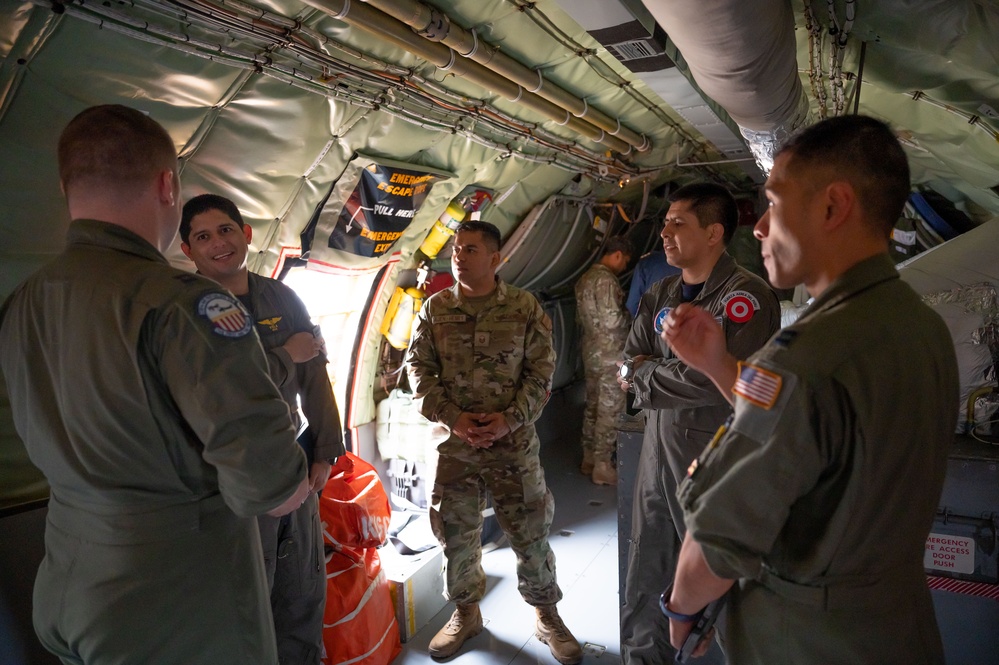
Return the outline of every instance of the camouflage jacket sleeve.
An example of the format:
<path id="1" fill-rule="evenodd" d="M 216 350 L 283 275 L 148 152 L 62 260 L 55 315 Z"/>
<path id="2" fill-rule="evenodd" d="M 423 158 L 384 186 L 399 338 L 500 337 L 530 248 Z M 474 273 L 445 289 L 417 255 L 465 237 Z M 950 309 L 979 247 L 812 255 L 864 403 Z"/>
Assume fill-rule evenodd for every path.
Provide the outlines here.
<path id="1" fill-rule="evenodd" d="M 442 367 L 432 328 L 431 302 L 429 298 L 423 305 L 418 315 L 405 361 L 405 365 L 410 384 L 418 410 L 428 420 L 452 427 L 463 409 L 449 399 L 448 392 L 441 379 Z"/>
<path id="2" fill-rule="evenodd" d="M 608 270 L 599 270 L 587 283 L 579 301 L 581 311 L 580 315 L 587 318 L 589 327 L 598 334 L 609 333 L 620 339 L 625 335 L 631 323 L 630 318 L 622 306 L 623 292 L 615 276 Z"/>
<path id="3" fill-rule="evenodd" d="M 552 323 L 533 295 L 523 292 L 524 299 L 530 301 L 524 344 L 524 357 L 520 384 L 512 403 L 504 412 L 505 418 L 512 431 L 528 423 L 533 423 L 540 415 L 549 398 L 555 367 L 555 354 L 552 338 Z"/>

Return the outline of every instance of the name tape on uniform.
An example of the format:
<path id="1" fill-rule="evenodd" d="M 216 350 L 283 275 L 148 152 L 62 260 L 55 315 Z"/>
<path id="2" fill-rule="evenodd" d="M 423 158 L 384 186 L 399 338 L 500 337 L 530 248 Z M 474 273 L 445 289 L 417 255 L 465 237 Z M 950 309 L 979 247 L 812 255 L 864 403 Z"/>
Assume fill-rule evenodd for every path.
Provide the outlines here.
<path id="1" fill-rule="evenodd" d="M 782 385 L 782 376 L 749 363 L 738 362 L 738 377 L 733 387 L 733 392 L 755 405 L 768 410 L 775 404 Z"/>
<path id="2" fill-rule="evenodd" d="M 249 314 L 241 303 L 233 297 L 227 294 L 219 292 L 213 292 L 202 296 L 197 305 L 197 314 L 211 323 L 213 333 L 229 338 L 240 338 L 248 334 L 252 329 L 252 321 Z"/>
<path id="3" fill-rule="evenodd" d="M 464 323 L 469 320 L 469 316 L 465 314 L 450 314 L 448 315 L 438 315 L 433 318 L 433 324 L 446 323 Z"/>

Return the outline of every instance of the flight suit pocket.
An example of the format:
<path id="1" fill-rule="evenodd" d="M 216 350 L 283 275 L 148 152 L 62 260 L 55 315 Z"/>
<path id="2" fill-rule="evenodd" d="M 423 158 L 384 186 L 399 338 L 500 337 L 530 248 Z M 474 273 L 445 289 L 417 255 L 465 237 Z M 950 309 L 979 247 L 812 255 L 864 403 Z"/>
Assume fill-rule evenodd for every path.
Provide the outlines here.
<path id="1" fill-rule="evenodd" d="M 691 450 L 696 452 L 696 455 L 700 455 L 711 441 L 715 433 L 707 431 L 692 429 L 687 428 L 684 432 L 684 436 L 687 443 Z"/>

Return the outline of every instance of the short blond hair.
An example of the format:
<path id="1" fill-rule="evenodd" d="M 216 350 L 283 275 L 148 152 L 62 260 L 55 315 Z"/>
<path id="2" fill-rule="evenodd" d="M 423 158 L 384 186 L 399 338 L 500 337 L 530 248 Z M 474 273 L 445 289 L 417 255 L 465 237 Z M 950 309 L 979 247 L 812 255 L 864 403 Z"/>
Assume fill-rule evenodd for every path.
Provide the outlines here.
<path id="1" fill-rule="evenodd" d="M 106 187 L 119 192 L 135 188 L 149 181 L 160 171 L 176 168 L 176 149 L 170 136 L 161 125 L 140 111 L 121 105 L 101 105 L 86 109 L 73 118 L 62 132 L 58 146 L 58 161 L 60 182 L 67 193 L 74 187 Z"/>

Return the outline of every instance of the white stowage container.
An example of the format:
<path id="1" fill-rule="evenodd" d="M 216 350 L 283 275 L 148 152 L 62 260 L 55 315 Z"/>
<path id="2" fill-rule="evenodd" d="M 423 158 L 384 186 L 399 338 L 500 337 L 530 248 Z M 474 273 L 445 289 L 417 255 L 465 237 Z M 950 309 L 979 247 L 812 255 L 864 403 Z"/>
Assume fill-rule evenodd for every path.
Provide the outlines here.
<path id="1" fill-rule="evenodd" d="M 402 642 L 407 642 L 443 608 L 446 602 L 443 593 L 443 551 L 439 546 L 418 554 L 401 555 L 390 546 L 382 549 L 382 565 L 389 582 Z"/>

